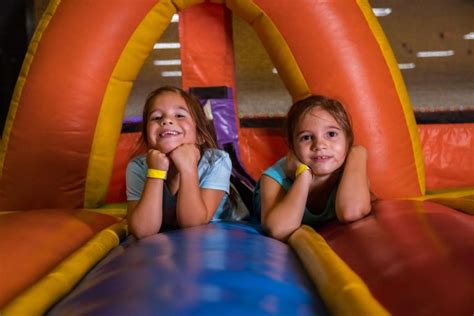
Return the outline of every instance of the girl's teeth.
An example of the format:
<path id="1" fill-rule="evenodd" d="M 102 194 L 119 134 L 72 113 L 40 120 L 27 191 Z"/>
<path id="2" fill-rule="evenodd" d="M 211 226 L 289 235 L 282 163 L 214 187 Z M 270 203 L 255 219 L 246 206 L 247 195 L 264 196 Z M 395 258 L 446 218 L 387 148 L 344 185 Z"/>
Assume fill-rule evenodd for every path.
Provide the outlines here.
<path id="1" fill-rule="evenodd" d="M 178 135 L 178 134 L 177 132 L 173 132 L 169 131 L 167 132 L 162 133 L 159 135 L 163 136 L 174 135 Z"/>

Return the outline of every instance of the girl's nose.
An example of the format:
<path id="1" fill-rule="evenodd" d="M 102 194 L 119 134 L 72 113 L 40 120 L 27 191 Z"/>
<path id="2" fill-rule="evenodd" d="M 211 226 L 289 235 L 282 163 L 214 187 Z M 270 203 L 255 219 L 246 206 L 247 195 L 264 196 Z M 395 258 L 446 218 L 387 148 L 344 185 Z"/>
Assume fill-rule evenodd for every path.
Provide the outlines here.
<path id="1" fill-rule="evenodd" d="M 168 125 L 172 125 L 173 123 L 173 122 L 170 118 L 166 117 L 164 117 L 161 121 L 161 125 L 163 126 Z"/>
<path id="2" fill-rule="evenodd" d="M 316 138 L 315 138 L 312 143 L 312 145 L 311 149 L 315 151 L 317 150 L 324 149 L 326 147 L 326 143 L 324 139 Z"/>

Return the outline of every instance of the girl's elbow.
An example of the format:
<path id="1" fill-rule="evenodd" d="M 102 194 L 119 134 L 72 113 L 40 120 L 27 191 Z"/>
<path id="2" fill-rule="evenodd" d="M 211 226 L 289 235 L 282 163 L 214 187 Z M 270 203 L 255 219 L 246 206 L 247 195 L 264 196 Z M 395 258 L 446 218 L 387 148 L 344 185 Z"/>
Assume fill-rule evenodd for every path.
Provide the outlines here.
<path id="1" fill-rule="evenodd" d="M 183 218 L 179 220 L 178 221 L 178 226 L 181 228 L 189 228 L 197 226 L 205 225 L 209 223 L 210 222 L 212 218 L 208 218 L 207 216 L 201 216 L 203 217 L 193 218 Z"/>
<path id="2" fill-rule="evenodd" d="M 205 225 L 209 223 L 209 221 L 183 221 L 177 224 L 181 228 L 189 228 L 197 226 Z"/>
<path id="3" fill-rule="evenodd" d="M 131 233 L 137 240 L 145 238 L 158 233 L 158 231 L 153 231 L 141 229 L 135 229 L 131 228 Z"/>
<path id="4" fill-rule="evenodd" d="M 268 235 L 273 238 L 283 242 L 287 242 L 288 239 L 291 235 L 297 228 L 294 228 L 282 227 L 278 225 L 264 225 L 264 228 Z"/>
<path id="5" fill-rule="evenodd" d="M 340 207 L 340 208 L 336 213 L 339 221 L 344 223 L 348 223 L 356 221 L 366 216 L 370 213 L 371 209 L 371 207 L 370 203 L 368 204 L 352 205 L 344 207 L 344 206 Z"/>
<path id="6" fill-rule="evenodd" d="M 268 229 L 267 231 L 269 236 L 280 241 L 285 242 L 286 242 L 288 238 L 288 234 L 286 234 L 281 231 L 272 229 Z"/>

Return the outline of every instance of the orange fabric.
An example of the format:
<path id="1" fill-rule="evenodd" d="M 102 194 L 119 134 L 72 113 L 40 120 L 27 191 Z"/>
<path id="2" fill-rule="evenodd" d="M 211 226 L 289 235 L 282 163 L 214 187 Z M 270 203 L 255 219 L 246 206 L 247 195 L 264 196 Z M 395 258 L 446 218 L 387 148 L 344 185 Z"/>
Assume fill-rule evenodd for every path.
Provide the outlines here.
<path id="1" fill-rule="evenodd" d="M 434 190 L 458 188 L 469 187 L 474 187 L 474 123 L 468 124 L 439 124 L 419 125 L 418 128 L 424 155 L 424 159 L 426 174 L 427 190 Z"/>
<path id="2" fill-rule="evenodd" d="M 254 0 L 272 20 L 287 42 L 312 92 L 339 99 L 348 109 L 353 119 L 355 134 L 355 142 L 367 146 L 369 154 L 369 173 L 372 189 L 376 195 L 382 198 L 390 198 L 422 195 L 424 188 L 420 187 L 412 145 L 405 118 L 395 86 L 382 53 L 364 17 L 355 1 L 308 1 L 297 5 L 292 1 L 276 1 Z M 313 36 L 317 29 L 317 37 Z"/>
<path id="3" fill-rule="evenodd" d="M 0 230 L 2 234 L 0 241 L 0 292 L 0 307 L 4 305 L 23 290 L 37 281 L 69 255 L 86 242 L 99 231 L 119 221 L 111 216 L 90 212 L 84 210 L 44 209 L 32 211 L 11 213 L 0 215 Z"/>
<path id="4" fill-rule="evenodd" d="M 108 1 L 64 1 L 60 3 L 44 34 L 34 57 L 24 87 L 11 132 L 4 164 L 3 176 L 0 182 L 0 210 L 4 211 L 37 208 L 53 208 L 60 207 L 77 208 L 83 205 L 85 179 L 95 127 L 105 89 L 118 58 L 131 35 L 146 13 L 152 8 L 156 1 L 148 0 L 134 2 L 132 11 L 129 0 L 119 0 L 112 4 Z M 116 23 L 104 25 L 104 21 L 116 21 Z"/>
<path id="5" fill-rule="evenodd" d="M 121 133 L 117 146 L 114 162 L 112 175 L 107 194 L 106 203 L 119 203 L 126 202 L 126 184 L 125 180 L 126 168 L 130 160 L 137 155 L 146 152 L 144 143 L 139 141 L 141 135 L 140 131 L 135 133 Z"/>
<path id="6" fill-rule="evenodd" d="M 224 5 L 212 3 L 204 3 L 192 6 L 181 12 L 180 13 L 179 31 L 181 47 L 182 75 L 182 84 L 183 88 L 195 87 L 226 86 L 235 89 L 234 58 L 233 51 L 231 21 L 231 13 Z"/>
<path id="7" fill-rule="evenodd" d="M 239 134 L 240 152 L 241 160 L 247 171 L 255 180 L 259 179 L 262 172 L 287 153 L 287 146 L 282 129 L 274 128 L 240 128 Z"/>
<path id="8" fill-rule="evenodd" d="M 421 144 L 420 144 L 418 132 L 416 128 L 416 122 L 413 110 L 405 84 L 395 56 L 386 36 L 377 18 L 374 14 L 373 10 L 368 0 L 355 0 L 364 16 L 373 36 L 377 43 L 384 58 L 396 90 L 407 126 L 412 148 L 415 168 L 418 179 L 418 183 L 421 193 L 425 195 L 426 189 L 426 183 Z"/>

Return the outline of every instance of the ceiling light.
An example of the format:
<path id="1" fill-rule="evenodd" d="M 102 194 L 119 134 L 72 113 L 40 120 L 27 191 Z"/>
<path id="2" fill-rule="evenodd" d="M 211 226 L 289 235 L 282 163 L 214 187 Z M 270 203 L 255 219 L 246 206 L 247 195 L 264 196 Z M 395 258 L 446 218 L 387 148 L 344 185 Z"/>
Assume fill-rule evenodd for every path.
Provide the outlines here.
<path id="1" fill-rule="evenodd" d="M 182 76 L 182 72 L 180 71 L 163 71 L 162 73 L 161 71 L 161 76 L 164 77 L 180 77 Z"/>
<path id="2" fill-rule="evenodd" d="M 415 67 L 415 63 L 401 63 L 403 64 L 398 64 L 399 68 L 399 69 L 403 70 L 410 69 L 414 69 Z"/>
<path id="3" fill-rule="evenodd" d="M 164 43 L 156 43 L 153 48 L 156 49 L 179 49 L 180 47 L 180 43 L 176 42 L 168 42 Z"/>
<path id="4" fill-rule="evenodd" d="M 179 15 L 177 14 L 173 14 L 171 21 L 171 23 L 175 23 L 179 22 Z"/>
<path id="5" fill-rule="evenodd" d="M 463 39 L 470 40 L 474 40 L 474 32 L 470 32 L 470 33 L 464 35 L 463 38 Z"/>
<path id="6" fill-rule="evenodd" d="M 372 9 L 374 13 L 377 17 L 381 17 L 389 15 L 392 11 L 392 9 L 390 8 L 372 8 Z"/>
<path id="7" fill-rule="evenodd" d="M 420 51 L 416 53 L 416 56 L 421 58 L 430 57 L 446 57 L 455 55 L 453 50 L 448 50 L 446 51 Z"/>
<path id="8" fill-rule="evenodd" d="M 278 72 L 276 68 L 272 68 L 272 72 L 273 74 L 277 74 Z"/>
<path id="9" fill-rule="evenodd" d="M 181 65 L 181 60 L 179 59 L 171 59 L 169 60 L 155 60 L 153 61 L 153 65 L 158 66 L 178 65 Z"/>

